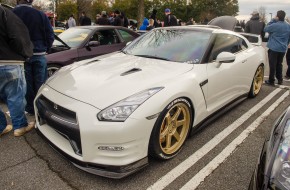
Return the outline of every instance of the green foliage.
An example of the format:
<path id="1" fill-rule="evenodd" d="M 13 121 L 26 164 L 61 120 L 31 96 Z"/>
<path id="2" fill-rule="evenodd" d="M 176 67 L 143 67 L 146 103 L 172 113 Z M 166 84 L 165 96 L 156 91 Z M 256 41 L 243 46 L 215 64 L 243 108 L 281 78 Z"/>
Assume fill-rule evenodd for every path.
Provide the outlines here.
<path id="1" fill-rule="evenodd" d="M 197 22 L 202 22 L 206 18 L 210 20 L 218 16 L 228 15 L 232 16 L 236 16 L 239 10 L 238 0 L 191 0 L 191 4 L 186 5 L 187 0 L 144 0 L 144 5 L 145 17 L 149 18 L 152 13 L 153 9 L 157 9 L 157 19 L 163 21 L 164 17 L 164 11 L 166 8 L 170 8 L 172 13 L 179 19 L 186 22 L 192 17 Z M 108 13 L 112 12 L 117 9 L 125 13 L 128 18 L 137 19 L 138 12 L 139 0 L 115 0 L 115 2 L 110 8 L 108 0 L 92 0 L 93 4 L 92 4 L 88 13 L 94 17 L 99 13 L 104 10 Z M 74 0 L 69 0 L 65 1 L 59 1 L 58 8 L 58 14 L 61 19 L 67 19 L 70 14 L 78 15 L 77 14 L 76 4 L 70 3 Z"/>
<path id="2" fill-rule="evenodd" d="M 138 11 L 138 0 L 115 0 L 115 2 L 112 7 L 112 11 L 113 10 L 119 9 L 118 10 L 125 13 L 128 18 L 135 18 L 136 20 L 138 12 L 137 9 Z"/>
<path id="3" fill-rule="evenodd" d="M 75 19 L 77 20 L 76 16 L 77 14 L 77 5 L 74 3 L 70 1 L 67 1 L 67 2 L 59 4 L 58 8 L 57 12 L 58 10 L 58 20 L 66 20 L 71 16 L 69 15 L 74 15 Z"/>

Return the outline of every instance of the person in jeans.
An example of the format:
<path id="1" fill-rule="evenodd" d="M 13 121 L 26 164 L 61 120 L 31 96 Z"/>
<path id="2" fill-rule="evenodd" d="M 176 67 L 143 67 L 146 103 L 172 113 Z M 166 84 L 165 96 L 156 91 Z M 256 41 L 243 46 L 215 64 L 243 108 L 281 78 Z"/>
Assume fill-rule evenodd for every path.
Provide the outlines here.
<path id="1" fill-rule="evenodd" d="M 269 40 L 267 44 L 268 49 L 269 48 L 268 52 L 269 64 L 269 79 L 264 82 L 269 85 L 274 85 L 275 79 L 275 75 L 276 77 L 279 85 L 283 84 L 283 77 L 282 72 L 283 68 L 282 65 L 283 59 L 288 48 L 288 46 L 290 39 L 290 26 L 285 20 L 286 13 L 281 10 L 277 12 L 277 16 L 272 20 L 268 23 L 268 25 L 264 28 L 264 32 L 268 32 L 269 34 Z"/>
<path id="2" fill-rule="evenodd" d="M 47 61 L 45 57 L 46 52 L 50 49 L 54 40 L 54 35 L 52 27 L 47 16 L 43 12 L 36 9 L 32 8 L 32 4 L 33 0 L 17 0 L 17 6 L 12 10 L 24 23 L 29 30 L 30 38 L 34 46 L 33 52 L 33 56 L 28 61 L 24 63 L 25 71 L 25 76 L 27 85 L 26 102 L 27 100 L 26 111 L 30 114 L 34 115 L 34 109 L 33 102 L 36 95 L 38 91 L 42 84 L 46 81 L 47 77 Z"/>
<path id="3" fill-rule="evenodd" d="M 32 56 L 33 50 L 32 52 L 33 46 L 29 37 L 29 33 L 26 27 L 22 21 L 11 11 L 0 5 L 0 66 L 0 99 L 6 103 L 10 113 L 12 125 L 7 125 L 7 121 L 4 113 L 0 107 L 0 137 L 5 134 L 14 129 L 14 136 L 21 136 L 34 128 L 34 121 L 28 124 L 27 119 L 25 115 L 25 102 L 26 84 L 24 76 L 23 64 L 25 60 Z"/>

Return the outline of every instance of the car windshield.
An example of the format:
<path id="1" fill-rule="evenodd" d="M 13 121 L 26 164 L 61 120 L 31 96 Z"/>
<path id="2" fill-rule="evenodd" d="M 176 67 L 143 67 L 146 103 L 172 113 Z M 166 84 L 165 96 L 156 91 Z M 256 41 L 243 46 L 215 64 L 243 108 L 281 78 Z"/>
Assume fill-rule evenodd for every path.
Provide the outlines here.
<path id="1" fill-rule="evenodd" d="M 212 33 L 210 32 L 189 30 L 183 29 L 157 29 L 149 32 L 140 37 L 135 41 L 127 46 L 123 51 L 124 53 L 137 56 L 159 59 L 185 63 L 183 62 L 196 64 L 200 63 L 208 44 L 210 38 Z"/>
<path id="2" fill-rule="evenodd" d="M 59 38 L 63 41 L 69 46 L 73 48 L 78 47 L 87 37 L 91 32 L 91 30 L 90 29 L 82 28 L 78 28 L 74 27 L 65 31 L 58 35 Z M 53 46 L 62 46 L 64 45 L 60 42 L 56 40 L 55 40 L 53 44 Z"/>

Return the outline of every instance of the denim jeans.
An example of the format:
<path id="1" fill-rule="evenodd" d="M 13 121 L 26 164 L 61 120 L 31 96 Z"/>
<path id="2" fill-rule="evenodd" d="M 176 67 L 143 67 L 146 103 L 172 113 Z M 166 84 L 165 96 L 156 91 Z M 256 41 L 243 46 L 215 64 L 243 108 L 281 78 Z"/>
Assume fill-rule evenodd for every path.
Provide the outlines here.
<path id="1" fill-rule="evenodd" d="M 14 130 L 20 128 L 25 127 L 28 125 L 26 116 L 25 115 L 25 107 L 26 103 L 25 99 L 26 87 L 26 82 L 25 82 L 23 66 L 17 65 L 8 65 L 6 66 L 0 66 L 0 99 L 4 101 L 7 105 L 10 112 L 11 119 Z M 0 133 L 4 130 L 7 124 L 7 121 L 5 116 L 1 108 L 0 109 Z"/>
<path id="2" fill-rule="evenodd" d="M 47 63 L 46 59 L 44 55 L 33 55 L 27 63 L 26 61 L 24 65 L 25 71 L 25 76 L 27 85 L 27 89 L 26 98 L 27 104 L 25 109 L 28 113 L 33 114 L 34 114 L 34 109 L 33 102 L 38 91 L 42 84 L 46 81 L 47 77 Z"/>

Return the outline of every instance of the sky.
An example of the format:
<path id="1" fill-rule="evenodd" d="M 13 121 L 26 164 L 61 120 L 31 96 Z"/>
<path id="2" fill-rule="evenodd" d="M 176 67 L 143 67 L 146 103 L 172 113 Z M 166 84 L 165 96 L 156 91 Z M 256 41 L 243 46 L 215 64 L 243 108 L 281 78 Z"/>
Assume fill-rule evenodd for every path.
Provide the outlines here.
<path id="1" fill-rule="evenodd" d="M 239 4 L 239 14 L 236 18 L 239 20 L 249 20 L 251 16 L 251 13 L 255 10 L 259 11 L 257 10 L 261 7 L 264 7 L 266 11 L 267 19 L 269 22 L 271 15 L 271 14 L 268 13 L 272 13 L 272 15 L 273 19 L 275 17 L 278 10 L 282 10 L 286 12 L 286 17 L 290 18 L 290 0 L 238 0 Z"/>

